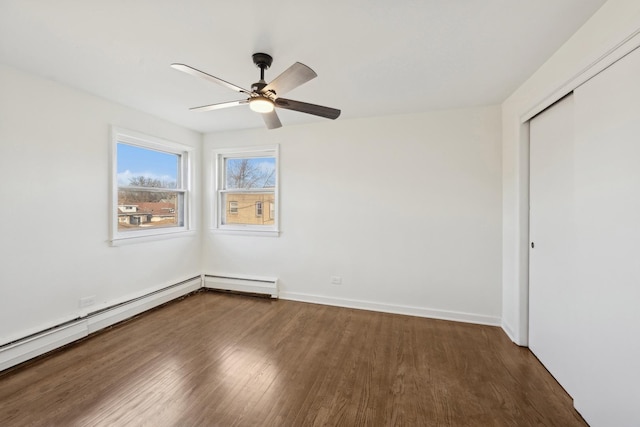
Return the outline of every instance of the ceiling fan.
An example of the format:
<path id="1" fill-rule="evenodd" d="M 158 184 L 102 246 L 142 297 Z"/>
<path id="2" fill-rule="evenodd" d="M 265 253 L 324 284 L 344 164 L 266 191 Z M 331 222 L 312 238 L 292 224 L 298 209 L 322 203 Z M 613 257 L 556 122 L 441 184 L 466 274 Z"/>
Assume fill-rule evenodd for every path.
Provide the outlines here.
<path id="1" fill-rule="evenodd" d="M 274 108 L 281 108 L 305 113 L 331 119 L 337 119 L 342 111 L 333 108 L 282 98 L 281 95 L 317 77 L 316 73 L 309 67 L 299 62 L 295 63 L 268 84 L 264 81 L 264 71 L 270 67 L 273 60 L 270 55 L 263 53 L 256 53 L 252 55 L 254 64 L 260 69 L 260 80 L 252 85 L 250 91 L 214 76 L 184 64 L 178 63 L 170 64 L 175 69 L 218 84 L 248 96 L 247 99 L 207 105 L 191 108 L 192 111 L 207 111 L 244 105 L 248 104 L 251 109 L 261 114 L 268 129 L 274 129 L 283 126 Z"/>

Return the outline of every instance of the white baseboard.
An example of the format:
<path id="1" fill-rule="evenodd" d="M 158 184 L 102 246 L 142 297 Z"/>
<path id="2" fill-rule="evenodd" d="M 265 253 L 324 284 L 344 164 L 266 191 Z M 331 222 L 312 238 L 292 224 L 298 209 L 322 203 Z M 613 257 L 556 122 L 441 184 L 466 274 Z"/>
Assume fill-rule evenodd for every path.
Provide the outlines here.
<path id="1" fill-rule="evenodd" d="M 273 298 L 278 298 L 278 282 L 277 278 L 268 277 L 252 276 L 226 275 L 218 274 L 204 275 L 204 288 L 213 289 L 267 295 Z"/>
<path id="2" fill-rule="evenodd" d="M 34 333 L 23 339 L 19 339 L 0 348 L 0 371 L 4 370 L 73 342 L 99 330 L 136 315 L 201 288 L 202 284 L 202 277 L 195 277 L 180 283 L 156 290 L 128 301 L 120 302 L 115 305 L 84 315 L 80 318 L 46 330 L 40 333 Z"/>
<path id="3" fill-rule="evenodd" d="M 87 317 L 87 326 L 89 334 L 127 319 L 170 301 L 197 290 L 202 287 L 202 279 L 198 277 L 176 285 L 162 289 L 116 306 L 96 313 L 90 313 Z"/>
<path id="4" fill-rule="evenodd" d="M 518 345 L 521 345 L 516 338 L 516 335 L 513 329 L 507 322 L 503 321 L 502 320 L 501 326 L 506 335 L 508 336 L 511 341 Z"/>
<path id="5" fill-rule="evenodd" d="M 434 309 L 419 307 L 387 304 L 368 301 L 356 300 L 322 296 L 302 293 L 288 292 L 281 291 L 280 294 L 281 299 L 350 308 L 413 316 L 478 324 L 494 326 L 501 326 L 501 319 L 498 317 L 475 314 Z"/>
<path id="6" fill-rule="evenodd" d="M 55 349 L 87 336 L 86 321 L 79 320 L 62 326 L 5 346 L 0 351 L 0 371 L 4 370 Z"/>

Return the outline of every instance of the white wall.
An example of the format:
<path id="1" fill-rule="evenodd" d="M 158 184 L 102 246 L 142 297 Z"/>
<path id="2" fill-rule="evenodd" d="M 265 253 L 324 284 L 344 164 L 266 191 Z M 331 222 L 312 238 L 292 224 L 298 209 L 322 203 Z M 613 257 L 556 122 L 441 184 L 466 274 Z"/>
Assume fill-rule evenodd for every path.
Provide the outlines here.
<path id="1" fill-rule="evenodd" d="M 503 299 L 502 315 L 503 327 L 515 342 L 527 346 L 528 314 L 528 169 L 529 165 L 528 126 L 522 122 L 532 113 L 549 104 L 554 99 L 572 89 L 584 79 L 580 77 L 590 75 L 612 58 L 603 58 L 620 44 L 620 50 L 628 50 L 627 46 L 635 42 L 640 26 L 640 3 L 636 0 L 610 0 L 530 78 L 502 104 L 503 228 L 503 256 L 502 273 Z"/>
<path id="2" fill-rule="evenodd" d="M 200 273 L 200 239 L 197 233 L 190 237 L 116 247 L 109 247 L 110 124 L 196 147 L 195 155 L 200 155 L 201 135 L 142 113 L 19 71 L 0 65 L 0 199 L 2 203 L 0 218 L 0 344 L 79 315 L 79 297 L 96 296 L 96 306 L 112 303 L 189 278 Z M 195 212 L 200 212 L 196 197 Z"/>
<path id="3" fill-rule="evenodd" d="M 271 276 L 280 278 L 281 297 L 286 298 L 493 324 L 499 324 L 501 313 L 501 180 L 500 111 L 498 106 L 410 115 L 329 122 L 303 126 L 291 126 L 271 131 L 261 129 L 206 135 L 204 144 L 205 166 L 211 163 L 211 151 L 215 148 L 279 143 L 281 166 L 281 237 L 255 237 L 207 233 L 204 239 L 204 273 L 218 273 Z M 330 284 L 330 276 L 342 276 L 343 284 L 339 286 Z"/>

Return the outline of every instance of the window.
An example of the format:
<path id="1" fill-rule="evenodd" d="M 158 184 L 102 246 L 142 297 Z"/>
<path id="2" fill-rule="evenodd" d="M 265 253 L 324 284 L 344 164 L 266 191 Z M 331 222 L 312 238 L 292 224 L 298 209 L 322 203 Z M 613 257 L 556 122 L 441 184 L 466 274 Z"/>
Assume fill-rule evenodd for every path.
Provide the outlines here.
<path id="1" fill-rule="evenodd" d="M 129 131 L 113 128 L 112 232 L 112 242 L 125 239 L 171 234 L 188 231 L 189 227 L 189 157 L 190 147 Z"/>
<path id="2" fill-rule="evenodd" d="M 218 230 L 237 232 L 264 233 L 268 235 L 277 235 L 278 229 L 277 209 L 278 201 L 278 146 L 238 149 L 216 150 L 214 159 L 216 196 L 214 203 L 214 228 Z M 265 204 L 270 207 L 269 215 L 263 215 Z"/>

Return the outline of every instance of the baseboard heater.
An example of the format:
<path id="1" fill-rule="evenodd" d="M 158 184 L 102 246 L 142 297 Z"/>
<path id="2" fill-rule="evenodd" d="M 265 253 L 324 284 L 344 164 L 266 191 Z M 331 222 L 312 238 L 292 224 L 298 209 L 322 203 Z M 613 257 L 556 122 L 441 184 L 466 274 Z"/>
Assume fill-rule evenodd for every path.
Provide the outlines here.
<path id="1" fill-rule="evenodd" d="M 204 288 L 218 290 L 265 296 L 276 299 L 278 298 L 278 278 L 255 276 L 241 276 L 222 274 L 210 274 L 204 276 Z"/>
<path id="2" fill-rule="evenodd" d="M 146 293 L 146 294 L 127 299 L 82 315 L 71 320 L 52 326 L 0 345 L 0 371 L 7 369 L 83 338 L 102 329 L 115 324 L 170 301 L 201 289 L 202 283 L 201 275 L 190 279 Z"/>

